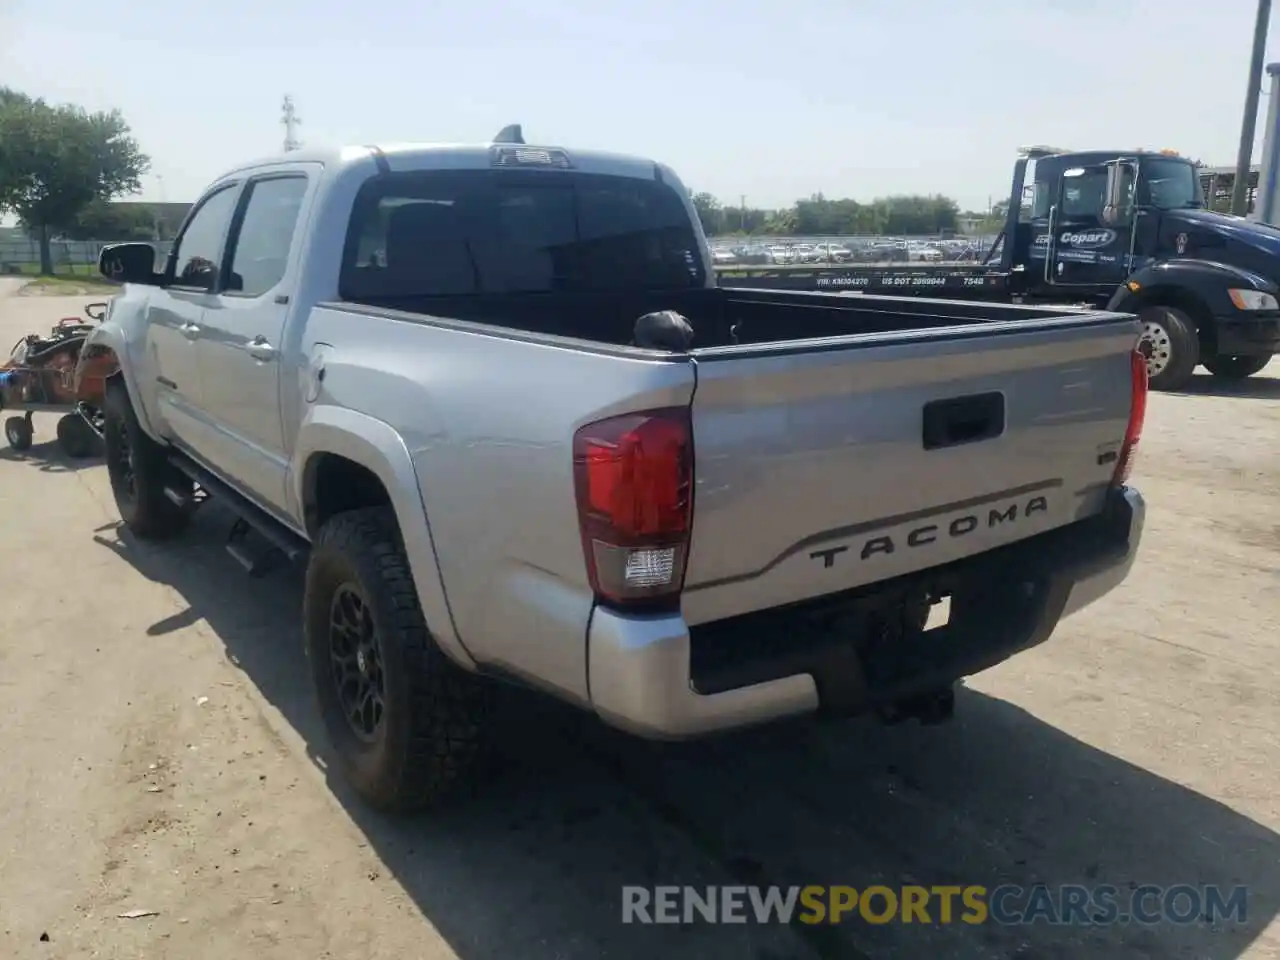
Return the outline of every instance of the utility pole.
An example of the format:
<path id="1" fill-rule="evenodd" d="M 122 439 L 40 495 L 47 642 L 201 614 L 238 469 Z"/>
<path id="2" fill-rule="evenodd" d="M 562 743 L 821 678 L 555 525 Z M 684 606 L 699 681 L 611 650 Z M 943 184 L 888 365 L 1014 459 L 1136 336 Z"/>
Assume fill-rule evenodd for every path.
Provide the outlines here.
<path id="1" fill-rule="evenodd" d="M 741 194 L 740 201 L 740 228 L 741 232 L 745 233 L 746 196 Z"/>
<path id="2" fill-rule="evenodd" d="M 297 137 L 297 130 L 303 121 L 297 116 L 291 95 L 285 95 L 283 99 L 281 124 L 285 127 L 284 151 L 289 152 L 299 150 L 301 144 Z"/>
<path id="3" fill-rule="evenodd" d="M 1239 148 L 1231 199 L 1231 213 L 1243 217 L 1247 212 L 1247 204 L 1253 143 L 1255 136 L 1257 115 L 1263 74 L 1266 43 L 1272 0 L 1258 0 L 1258 4 Z"/>

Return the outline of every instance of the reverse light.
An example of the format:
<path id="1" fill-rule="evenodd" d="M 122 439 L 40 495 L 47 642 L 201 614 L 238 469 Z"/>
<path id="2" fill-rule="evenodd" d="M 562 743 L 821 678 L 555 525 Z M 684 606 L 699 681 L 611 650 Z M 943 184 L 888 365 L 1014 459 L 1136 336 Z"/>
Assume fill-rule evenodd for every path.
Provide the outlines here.
<path id="1" fill-rule="evenodd" d="M 600 603 L 630 609 L 676 609 L 682 589 L 691 523 L 693 492 L 692 426 L 687 408 L 665 408 L 620 416 L 585 425 L 575 433 L 573 446 L 576 499 L 585 560 L 590 584 Z"/>
<path id="2" fill-rule="evenodd" d="M 1280 303 L 1274 295 L 1262 291 L 1247 289 L 1229 289 L 1228 294 L 1236 308 L 1243 311 L 1280 310 Z"/>
<path id="3" fill-rule="evenodd" d="M 1147 364 L 1145 356 L 1137 349 L 1130 354 L 1131 386 L 1131 405 L 1123 443 L 1113 476 L 1112 482 L 1113 486 L 1122 486 L 1128 481 L 1143 429 L 1149 389 Z"/>

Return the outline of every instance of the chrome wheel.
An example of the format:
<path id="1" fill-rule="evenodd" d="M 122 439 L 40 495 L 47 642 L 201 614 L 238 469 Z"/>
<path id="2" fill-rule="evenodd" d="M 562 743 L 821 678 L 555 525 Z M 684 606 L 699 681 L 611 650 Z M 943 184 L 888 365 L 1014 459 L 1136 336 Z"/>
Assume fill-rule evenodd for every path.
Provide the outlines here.
<path id="1" fill-rule="evenodd" d="M 1168 330 L 1158 322 L 1147 320 L 1143 324 L 1143 329 L 1138 341 L 1137 348 L 1146 360 L 1148 377 L 1153 379 L 1165 371 L 1172 359 L 1173 351 L 1172 343 Z"/>

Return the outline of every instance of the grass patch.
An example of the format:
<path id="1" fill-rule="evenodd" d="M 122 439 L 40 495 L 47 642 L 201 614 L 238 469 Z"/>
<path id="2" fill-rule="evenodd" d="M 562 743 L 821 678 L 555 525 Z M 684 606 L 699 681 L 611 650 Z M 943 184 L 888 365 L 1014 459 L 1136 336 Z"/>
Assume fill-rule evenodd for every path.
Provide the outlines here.
<path id="1" fill-rule="evenodd" d="M 59 277 L 72 277 L 95 278 L 101 279 L 96 262 L 91 264 L 85 263 L 63 263 L 55 265 L 54 276 Z M 40 275 L 40 268 L 38 263 L 19 263 L 9 265 L 9 269 L 12 275 L 36 277 Z"/>

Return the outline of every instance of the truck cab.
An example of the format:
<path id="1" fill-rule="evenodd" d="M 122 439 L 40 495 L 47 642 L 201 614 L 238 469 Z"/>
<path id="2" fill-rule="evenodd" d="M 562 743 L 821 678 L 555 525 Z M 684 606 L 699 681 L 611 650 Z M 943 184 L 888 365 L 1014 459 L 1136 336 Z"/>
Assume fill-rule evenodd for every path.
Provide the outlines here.
<path id="1" fill-rule="evenodd" d="M 1198 364 L 1216 375 L 1234 380 L 1260 371 L 1280 348 L 1280 229 L 1207 210 L 1195 163 L 1171 151 L 1064 151 L 1029 147 L 1015 167 L 1007 224 L 992 259 L 1011 273 L 1010 288 L 1026 299 L 1044 302 L 1083 302 L 1139 314 L 1144 326 L 1140 347 L 1148 359 L 1153 389 L 1171 390 L 1185 386 Z"/>

